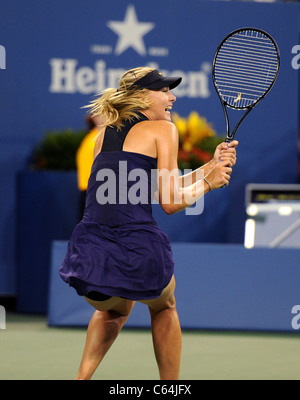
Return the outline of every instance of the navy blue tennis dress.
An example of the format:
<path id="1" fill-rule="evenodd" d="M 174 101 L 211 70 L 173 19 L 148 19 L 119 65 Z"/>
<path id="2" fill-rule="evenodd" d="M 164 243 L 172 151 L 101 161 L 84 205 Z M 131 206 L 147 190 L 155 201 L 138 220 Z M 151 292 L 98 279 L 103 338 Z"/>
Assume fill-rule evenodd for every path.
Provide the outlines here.
<path id="1" fill-rule="evenodd" d="M 64 261 L 59 271 L 61 278 L 76 290 L 79 295 L 88 296 L 90 292 L 99 292 L 107 296 L 117 296 L 133 300 L 139 300 L 155 298 L 159 297 L 162 291 L 169 283 L 174 271 L 170 239 L 159 227 L 152 216 L 151 195 L 153 188 L 151 184 L 151 170 L 157 169 L 157 159 L 149 156 L 132 152 L 123 151 L 123 144 L 127 134 L 134 125 L 147 119 L 141 112 L 138 118 L 134 118 L 131 122 L 127 121 L 121 131 L 113 127 L 106 128 L 102 149 L 95 159 L 92 168 L 87 190 L 85 212 L 82 220 L 75 228 L 70 239 Z"/>

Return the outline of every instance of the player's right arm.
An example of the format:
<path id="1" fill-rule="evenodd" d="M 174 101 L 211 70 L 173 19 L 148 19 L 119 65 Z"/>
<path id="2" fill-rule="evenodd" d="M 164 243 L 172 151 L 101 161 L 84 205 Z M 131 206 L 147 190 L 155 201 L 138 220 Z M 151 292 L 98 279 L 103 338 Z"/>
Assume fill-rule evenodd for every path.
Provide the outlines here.
<path id="1" fill-rule="evenodd" d="M 186 208 L 192 205 L 210 190 L 208 183 L 202 179 L 197 180 L 193 183 L 185 187 L 181 187 L 179 179 L 179 174 L 177 158 L 178 158 L 178 132 L 175 125 L 166 121 L 156 121 L 153 125 L 157 150 L 158 187 L 159 189 L 159 201 L 162 208 L 167 214 L 173 214 Z M 206 177 L 210 184 L 212 189 L 229 184 L 230 175 L 232 170 L 224 164 L 226 162 L 221 162 L 214 167 Z"/>

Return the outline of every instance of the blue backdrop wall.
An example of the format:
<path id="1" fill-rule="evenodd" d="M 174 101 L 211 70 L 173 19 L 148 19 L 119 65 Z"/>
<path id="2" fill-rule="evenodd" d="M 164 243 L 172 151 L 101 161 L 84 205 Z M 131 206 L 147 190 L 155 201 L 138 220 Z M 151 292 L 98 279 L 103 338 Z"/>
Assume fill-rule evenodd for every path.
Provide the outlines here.
<path id="1" fill-rule="evenodd" d="M 262 3 L 180 0 L 152 0 L 150 8 L 148 3 L 135 0 L 128 2 L 121 0 L 86 0 L 82 1 L 52 0 L 45 2 L 33 0 L 0 0 L 0 39 L 2 62 L 0 72 L 0 168 L 1 179 L 0 210 L 0 294 L 16 293 L 16 216 L 17 204 L 22 205 L 22 198 L 17 198 L 17 174 L 26 167 L 33 147 L 47 130 L 85 127 L 83 106 L 89 102 L 95 94 L 108 86 L 116 86 L 120 76 L 124 70 L 134 66 L 147 65 L 158 67 L 163 72 L 183 76 L 183 84 L 173 92 L 177 97 L 175 111 L 186 117 L 194 109 L 211 121 L 219 134 L 224 134 L 225 126 L 224 117 L 211 80 L 211 65 L 215 50 L 224 36 L 232 30 L 245 26 L 254 26 L 266 30 L 277 40 L 281 53 L 281 70 L 275 86 L 269 95 L 243 124 L 239 132 L 240 142 L 238 164 L 235 169 L 231 185 L 223 197 L 218 193 L 211 193 L 207 198 L 203 218 L 206 210 L 216 216 L 208 225 L 217 229 L 220 209 L 224 218 L 222 234 L 216 235 L 216 242 L 242 243 L 244 233 L 244 203 L 245 185 L 251 182 L 264 183 L 296 183 L 297 177 L 298 104 L 298 60 L 292 50 L 299 42 L 299 5 L 288 3 Z M 201 223 L 201 216 L 190 216 L 189 226 Z M 198 240 L 205 241 L 205 235 Z"/>

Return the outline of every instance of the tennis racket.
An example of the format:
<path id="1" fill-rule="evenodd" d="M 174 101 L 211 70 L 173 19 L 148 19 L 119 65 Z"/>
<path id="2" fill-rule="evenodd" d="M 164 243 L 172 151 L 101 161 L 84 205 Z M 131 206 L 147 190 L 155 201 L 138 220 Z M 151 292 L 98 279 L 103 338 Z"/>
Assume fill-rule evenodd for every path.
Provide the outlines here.
<path id="1" fill-rule="evenodd" d="M 214 58 L 212 75 L 214 85 L 221 102 L 225 116 L 227 128 L 227 133 L 226 142 L 229 143 L 233 140 L 238 129 L 245 118 L 250 112 L 267 94 L 273 86 L 278 74 L 280 63 L 280 56 L 279 49 L 274 39 L 267 33 L 261 30 L 253 28 L 242 28 L 232 32 L 222 41 L 217 50 Z M 230 126 L 227 108 L 238 110 L 246 110 L 232 131 L 230 130 Z"/>

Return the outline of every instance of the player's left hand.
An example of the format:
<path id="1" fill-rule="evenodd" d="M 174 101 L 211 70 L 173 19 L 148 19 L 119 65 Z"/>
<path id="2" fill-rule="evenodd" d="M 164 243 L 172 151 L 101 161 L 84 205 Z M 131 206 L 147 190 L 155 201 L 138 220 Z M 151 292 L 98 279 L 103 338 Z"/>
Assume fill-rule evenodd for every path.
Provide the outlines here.
<path id="1" fill-rule="evenodd" d="M 231 141 L 233 142 L 228 143 L 224 142 L 220 144 L 217 146 L 213 157 L 215 162 L 218 163 L 222 161 L 226 161 L 228 162 L 228 166 L 233 167 L 236 163 L 237 159 L 236 148 L 238 146 L 239 142 L 235 140 Z"/>

